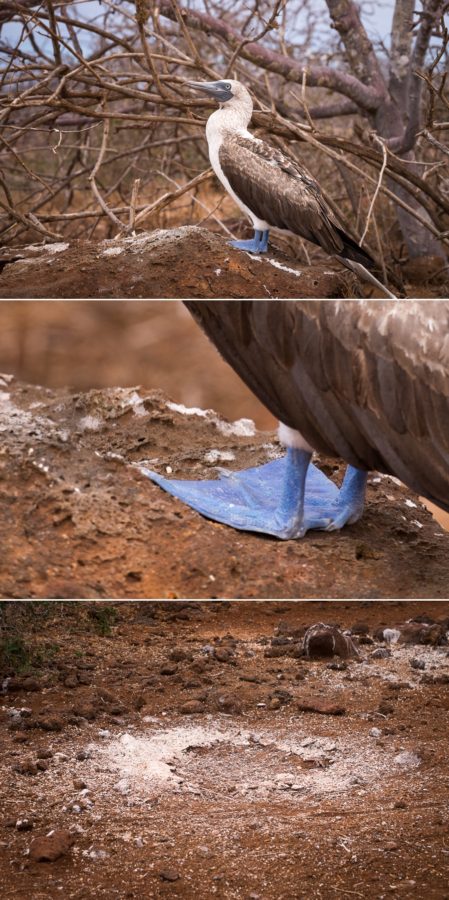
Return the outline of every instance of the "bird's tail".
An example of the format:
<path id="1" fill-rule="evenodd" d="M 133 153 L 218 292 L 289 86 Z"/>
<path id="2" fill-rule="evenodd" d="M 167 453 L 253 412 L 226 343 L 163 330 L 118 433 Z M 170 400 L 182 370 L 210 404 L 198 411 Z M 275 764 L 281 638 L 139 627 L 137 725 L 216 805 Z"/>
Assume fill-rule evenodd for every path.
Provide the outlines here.
<path id="1" fill-rule="evenodd" d="M 384 295 L 391 299 L 398 299 L 394 294 L 390 292 L 388 288 L 380 282 L 372 272 L 362 263 L 340 256 L 338 258 L 343 265 L 352 271 L 361 278 L 377 287 Z"/>
<path id="2" fill-rule="evenodd" d="M 337 257 L 344 265 L 364 280 L 369 282 L 375 286 L 391 299 L 397 299 L 395 295 L 390 292 L 388 288 L 379 281 L 374 274 L 373 270 L 378 268 L 372 257 L 342 230 L 337 229 L 344 245 L 342 253 Z"/>
<path id="3" fill-rule="evenodd" d="M 358 245 L 344 230 L 338 228 L 336 229 L 344 247 L 339 257 L 359 263 L 364 266 L 364 268 L 370 271 L 377 269 L 377 264 L 368 252 Z"/>

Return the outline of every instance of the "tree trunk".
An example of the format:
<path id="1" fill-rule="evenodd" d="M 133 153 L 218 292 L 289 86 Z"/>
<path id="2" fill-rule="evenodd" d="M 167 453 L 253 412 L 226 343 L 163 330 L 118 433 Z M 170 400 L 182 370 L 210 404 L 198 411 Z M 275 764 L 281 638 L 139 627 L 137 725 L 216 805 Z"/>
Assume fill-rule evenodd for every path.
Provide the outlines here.
<path id="1" fill-rule="evenodd" d="M 408 212 L 398 205 L 396 209 L 398 221 L 407 250 L 410 259 L 422 256 L 437 256 L 445 258 L 445 253 L 441 244 L 428 229 L 427 229 Z M 398 106 L 388 97 L 372 117 L 372 124 L 379 136 L 388 141 L 394 138 L 400 138 L 404 133 L 407 124 L 404 120 L 404 116 L 399 114 Z M 409 192 L 392 180 L 387 179 L 388 187 L 397 197 L 405 202 L 423 218 L 430 223 L 431 220 L 427 212 Z M 399 155 L 402 159 L 412 162 L 414 158 L 413 150 Z M 410 170 L 420 174 L 420 165 L 410 165 Z"/>

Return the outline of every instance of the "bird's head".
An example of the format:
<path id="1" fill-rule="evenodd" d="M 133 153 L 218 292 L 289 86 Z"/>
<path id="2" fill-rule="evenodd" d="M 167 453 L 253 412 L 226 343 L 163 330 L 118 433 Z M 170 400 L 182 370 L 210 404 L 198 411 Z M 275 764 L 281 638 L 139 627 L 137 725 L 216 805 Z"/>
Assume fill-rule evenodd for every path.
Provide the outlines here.
<path id="1" fill-rule="evenodd" d="M 244 106 L 252 108 L 252 102 L 251 97 L 245 86 L 236 80 L 224 79 L 219 81 L 209 82 L 186 82 L 187 86 L 195 90 L 205 93 L 212 98 L 218 103 L 233 108 Z"/>

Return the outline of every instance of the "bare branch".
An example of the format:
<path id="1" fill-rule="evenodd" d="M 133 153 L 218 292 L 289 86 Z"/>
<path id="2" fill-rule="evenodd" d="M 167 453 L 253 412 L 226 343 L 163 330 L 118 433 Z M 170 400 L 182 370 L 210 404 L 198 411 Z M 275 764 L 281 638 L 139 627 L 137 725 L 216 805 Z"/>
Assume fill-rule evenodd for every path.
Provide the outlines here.
<path id="1" fill-rule="evenodd" d="M 382 73 L 372 44 L 361 21 L 357 5 L 351 0 L 326 0 L 330 15 L 334 26 L 337 30 L 343 42 L 351 69 L 361 81 L 370 85 L 379 97 L 385 96 L 386 87 Z"/>
<path id="2" fill-rule="evenodd" d="M 307 66 L 309 86 L 329 88 L 350 98 L 363 109 L 375 110 L 381 101 L 383 94 L 379 94 L 375 87 L 368 86 L 349 73 L 326 66 Z M 275 52 L 260 44 L 250 42 L 241 49 L 241 56 L 259 67 L 283 76 L 286 80 L 301 85 L 304 66 L 289 57 Z M 240 45 L 240 34 L 223 20 L 204 14 L 183 9 L 181 13 L 184 21 L 187 26 L 208 34 L 213 34 L 221 39 L 233 50 Z M 175 21 L 171 0 L 160 0 L 160 12 L 164 16 Z"/>

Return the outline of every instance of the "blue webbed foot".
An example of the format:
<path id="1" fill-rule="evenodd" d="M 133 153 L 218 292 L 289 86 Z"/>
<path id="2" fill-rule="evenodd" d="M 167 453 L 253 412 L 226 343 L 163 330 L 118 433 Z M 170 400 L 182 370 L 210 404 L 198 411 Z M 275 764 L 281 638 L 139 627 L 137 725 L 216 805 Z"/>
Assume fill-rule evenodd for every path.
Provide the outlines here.
<path id="1" fill-rule="evenodd" d="M 268 240 L 269 230 L 264 231 L 255 230 L 253 238 L 248 240 L 236 240 L 230 241 L 230 245 L 237 249 L 240 249 L 248 252 L 259 253 L 267 252 L 268 248 Z"/>
<path id="2" fill-rule="evenodd" d="M 352 524 L 359 520 L 363 513 L 365 498 L 366 485 L 368 473 L 348 465 L 342 485 L 338 493 L 338 497 L 330 511 L 331 516 L 331 520 L 326 529 L 328 531 L 338 530 L 347 524 Z"/>
<path id="3" fill-rule="evenodd" d="M 141 472 L 168 492 L 199 512 L 206 517 L 237 529 L 268 534 L 284 540 L 303 537 L 309 529 L 330 529 L 335 519 L 335 513 L 340 514 L 338 504 L 339 490 L 320 470 L 310 463 L 310 454 L 299 450 L 289 449 L 286 456 L 261 466 L 235 472 L 221 469 L 217 480 L 188 481 L 184 480 L 169 480 L 143 467 Z"/>

